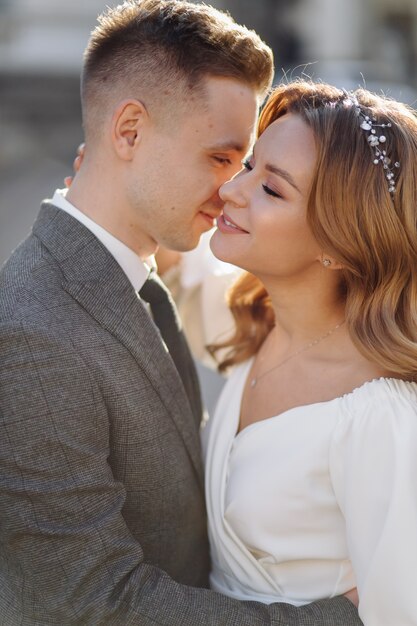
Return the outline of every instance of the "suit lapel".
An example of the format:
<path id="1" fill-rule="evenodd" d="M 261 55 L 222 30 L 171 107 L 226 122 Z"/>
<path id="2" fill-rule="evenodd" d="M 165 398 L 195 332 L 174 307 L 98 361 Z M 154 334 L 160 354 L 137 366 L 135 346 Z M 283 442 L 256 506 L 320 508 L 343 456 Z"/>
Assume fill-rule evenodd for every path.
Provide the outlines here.
<path id="1" fill-rule="evenodd" d="M 41 240 L 59 264 L 64 275 L 63 288 L 102 326 L 118 339 L 130 352 L 153 386 L 174 422 L 182 438 L 202 485 L 203 477 L 199 437 L 189 401 L 176 368 L 161 339 L 159 333 L 140 299 L 135 292 L 126 276 L 114 258 L 88 229 L 71 216 L 51 205 L 45 204 L 33 229 L 33 234 Z"/>

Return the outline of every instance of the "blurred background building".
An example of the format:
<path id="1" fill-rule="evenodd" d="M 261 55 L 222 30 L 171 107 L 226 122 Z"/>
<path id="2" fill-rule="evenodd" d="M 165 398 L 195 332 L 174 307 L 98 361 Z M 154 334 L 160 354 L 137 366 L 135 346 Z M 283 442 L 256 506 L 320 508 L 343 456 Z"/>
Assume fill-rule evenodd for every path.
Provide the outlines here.
<path id="1" fill-rule="evenodd" d="M 98 13 L 118 2 L 101 0 L 74 0 L 67 2 L 52 0 L 0 0 L 0 263 L 5 260 L 16 245 L 25 235 L 37 213 L 40 200 L 50 195 L 56 186 L 62 186 L 63 177 L 72 171 L 72 160 L 77 146 L 82 139 L 79 98 L 79 77 L 83 50 Z M 295 0 L 212 0 L 213 5 L 229 11 L 237 20 L 258 31 L 274 50 L 276 61 L 276 83 L 285 76 L 306 74 L 349 88 L 364 83 L 373 90 L 382 90 L 411 104 L 416 103 L 417 83 L 417 0 Z"/>

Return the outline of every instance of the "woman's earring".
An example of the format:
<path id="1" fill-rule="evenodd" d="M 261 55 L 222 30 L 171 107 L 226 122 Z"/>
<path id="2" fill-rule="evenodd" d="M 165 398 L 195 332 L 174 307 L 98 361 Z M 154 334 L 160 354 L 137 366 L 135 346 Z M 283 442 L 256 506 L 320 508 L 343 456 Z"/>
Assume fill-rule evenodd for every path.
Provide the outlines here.
<path id="1" fill-rule="evenodd" d="M 327 258 L 326 258 L 322 260 L 322 263 L 324 267 L 329 267 L 331 264 L 331 260 Z"/>

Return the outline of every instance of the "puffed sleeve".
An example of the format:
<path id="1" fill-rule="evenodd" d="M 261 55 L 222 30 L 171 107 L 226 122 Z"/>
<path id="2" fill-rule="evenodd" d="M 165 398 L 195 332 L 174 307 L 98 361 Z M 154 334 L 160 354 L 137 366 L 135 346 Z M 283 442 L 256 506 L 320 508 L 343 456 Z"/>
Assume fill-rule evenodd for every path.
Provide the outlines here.
<path id="1" fill-rule="evenodd" d="M 330 451 L 330 473 L 336 497 L 345 518 L 348 548 L 356 578 L 360 601 L 359 614 L 365 626 L 417 626 L 417 385 L 394 379 L 380 379 L 366 384 L 355 392 L 346 396 L 342 405 L 342 417 L 335 431 Z"/>

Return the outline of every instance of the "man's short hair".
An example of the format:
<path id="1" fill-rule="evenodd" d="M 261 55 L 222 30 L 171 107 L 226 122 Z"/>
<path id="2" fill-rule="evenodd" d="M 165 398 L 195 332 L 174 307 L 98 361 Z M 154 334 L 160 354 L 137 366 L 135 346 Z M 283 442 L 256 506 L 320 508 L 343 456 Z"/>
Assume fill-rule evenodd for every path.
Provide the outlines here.
<path id="1" fill-rule="evenodd" d="M 181 105 L 180 94 L 195 92 L 202 87 L 203 79 L 210 76 L 235 79 L 252 87 L 261 97 L 265 96 L 272 82 L 273 74 L 272 52 L 256 33 L 238 24 L 226 13 L 209 6 L 181 0 L 126 0 L 123 4 L 109 9 L 98 18 L 98 24 L 92 34 L 85 52 L 81 92 L 84 124 L 87 140 L 92 128 L 98 127 L 112 106 L 122 99 L 131 97 L 142 100 L 147 107 L 167 112 L 170 108 L 175 112 Z"/>

